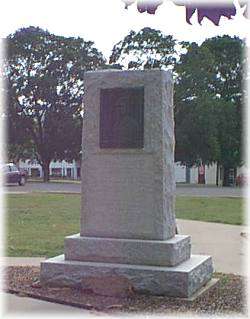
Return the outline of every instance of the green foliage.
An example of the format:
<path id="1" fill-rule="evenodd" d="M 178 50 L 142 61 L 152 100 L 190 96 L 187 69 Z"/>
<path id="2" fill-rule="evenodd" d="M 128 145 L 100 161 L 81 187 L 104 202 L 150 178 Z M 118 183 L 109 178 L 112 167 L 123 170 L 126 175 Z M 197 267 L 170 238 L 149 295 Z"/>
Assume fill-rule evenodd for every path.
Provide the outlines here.
<path id="1" fill-rule="evenodd" d="M 242 82 L 244 65 L 243 52 L 244 45 L 243 41 L 236 37 L 232 38 L 228 36 L 210 38 L 200 45 L 196 43 L 180 42 L 180 56 L 176 63 L 176 41 L 169 35 L 164 35 L 160 31 L 149 28 L 144 28 L 137 33 L 133 30 L 121 41 L 114 46 L 110 60 L 110 64 L 117 63 L 128 69 L 166 68 L 174 65 L 175 89 L 174 96 L 176 131 L 176 160 L 188 165 L 205 164 L 211 164 L 215 162 L 225 167 L 236 167 L 242 164 L 241 136 L 242 132 L 242 99 L 243 93 Z"/>
<path id="2" fill-rule="evenodd" d="M 137 33 L 135 31 L 131 31 L 124 39 L 116 44 L 113 48 L 112 53 L 110 57 L 109 63 L 113 64 L 117 63 L 128 69 L 141 69 L 162 68 L 166 67 L 171 66 L 175 63 L 175 56 L 176 52 L 175 47 L 176 42 L 171 35 L 164 35 L 161 31 L 153 29 L 148 27 L 144 28 Z"/>
<path id="3" fill-rule="evenodd" d="M 213 88 L 212 92 L 221 96 L 224 100 L 232 102 L 238 107 L 241 102 L 242 104 L 243 92 L 243 71 L 245 63 L 244 52 L 244 42 L 236 37 L 232 37 L 225 35 L 221 37 L 216 37 L 208 39 L 201 45 L 201 48 L 207 48 L 214 57 L 214 62 L 211 66 L 212 72 L 214 76 L 211 82 Z"/>
<path id="4" fill-rule="evenodd" d="M 175 86 L 174 98 L 176 129 L 176 159 L 188 165 L 192 165 L 200 163 L 209 164 L 216 162 L 227 170 L 242 165 L 242 128 L 243 90 L 242 82 L 245 61 L 243 57 L 244 42 L 238 38 L 226 36 L 208 39 L 200 45 L 186 42 L 181 43 L 181 53 L 177 63 L 176 42 L 171 35 L 164 35 L 161 31 L 148 28 L 144 28 L 138 32 L 132 31 L 121 41 L 114 46 L 108 66 L 104 60 L 102 54 L 93 46 L 93 42 L 86 42 L 82 39 L 57 36 L 38 28 L 30 27 L 18 31 L 7 38 L 7 58 L 5 72 L 8 101 L 7 106 L 8 152 L 10 157 L 17 158 L 34 155 L 46 169 L 51 159 L 78 159 L 81 147 L 82 99 L 84 92 L 84 71 L 101 67 L 105 68 L 128 69 L 174 68 Z"/>
<path id="5" fill-rule="evenodd" d="M 220 157 L 216 160 L 226 168 L 233 168 L 242 165 L 242 136 L 243 130 L 242 125 L 244 88 L 243 83 L 245 75 L 244 71 L 246 64 L 246 60 L 244 56 L 244 49 L 245 45 L 243 41 L 236 37 L 233 38 L 226 36 L 213 38 L 205 41 L 201 46 L 208 48 L 215 58 L 215 62 L 212 66 L 212 72 L 214 75 L 211 88 L 212 88 L 212 93 L 220 97 L 223 102 L 222 107 L 218 110 L 217 115 L 220 120 L 218 125 L 219 129 L 219 138 L 221 150 Z"/>
<path id="6" fill-rule="evenodd" d="M 218 138 L 218 126 L 219 118 L 215 116 L 216 112 L 216 109 L 220 107 L 220 101 L 219 101 L 206 94 L 202 95 L 194 98 L 194 99 L 183 102 L 183 104 L 176 106 L 176 110 L 175 114 L 176 120 L 176 160 L 184 163 L 189 166 L 199 164 L 199 160 L 202 160 L 203 164 L 209 164 L 216 160 L 214 159 L 220 155 L 220 146 Z"/>
<path id="7" fill-rule="evenodd" d="M 194 43 L 182 43 L 186 50 L 182 55 L 175 69 L 177 75 L 175 91 L 176 145 L 176 159 L 190 165 L 197 164 L 202 160 L 203 163 L 209 164 L 213 162 L 218 162 L 221 166 L 234 168 L 242 164 L 241 138 L 242 130 L 242 86 L 243 68 L 244 62 L 242 53 L 244 44 L 240 39 L 227 36 L 217 37 L 207 40 L 199 46 Z"/>
<path id="8" fill-rule="evenodd" d="M 214 62 L 214 58 L 211 54 L 208 49 L 199 47 L 196 43 L 185 44 L 187 52 L 183 53 L 175 69 L 177 76 L 176 80 L 174 101 L 175 105 L 176 137 L 176 160 L 188 165 L 198 164 L 202 160 L 203 164 L 208 164 L 214 161 L 219 154 L 219 142 L 217 137 L 218 123 L 218 119 L 215 114 L 220 102 L 218 98 L 210 93 L 208 89 L 213 77 L 212 70 L 212 66 Z"/>
<path id="9" fill-rule="evenodd" d="M 78 38 L 58 36 L 52 34 L 39 28 L 30 27 L 19 30 L 7 37 L 7 60 L 5 66 L 5 75 L 7 84 L 8 96 L 7 110 L 8 118 L 9 144 L 15 144 L 20 142 L 12 139 L 16 128 L 22 133 L 25 138 L 32 141 L 35 151 L 35 156 L 47 171 L 49 163 L 52 159 L 71 159 L 79 157 L 81 146 L 81 124 L 82 100 L 84 92 L 84 71 L 93 70 L 103 65 L 105 61 L 101 53 L 93 46 L 93 42 Z"/>

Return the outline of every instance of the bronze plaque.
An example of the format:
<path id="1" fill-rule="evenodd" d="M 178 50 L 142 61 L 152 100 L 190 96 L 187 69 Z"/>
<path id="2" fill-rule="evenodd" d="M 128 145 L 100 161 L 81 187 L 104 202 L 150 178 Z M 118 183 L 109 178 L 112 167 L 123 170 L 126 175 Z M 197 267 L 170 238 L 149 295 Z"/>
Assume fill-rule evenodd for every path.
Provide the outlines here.
<path id="1" fill-rule="evenodd" d="M 101 89 L 100 104 L 100 148 L 143 148 L 143 137 L 144 125 L 143 121 L 144 113 L 144 90 L 143 86 L 138 88 L 123 88 Z"/>

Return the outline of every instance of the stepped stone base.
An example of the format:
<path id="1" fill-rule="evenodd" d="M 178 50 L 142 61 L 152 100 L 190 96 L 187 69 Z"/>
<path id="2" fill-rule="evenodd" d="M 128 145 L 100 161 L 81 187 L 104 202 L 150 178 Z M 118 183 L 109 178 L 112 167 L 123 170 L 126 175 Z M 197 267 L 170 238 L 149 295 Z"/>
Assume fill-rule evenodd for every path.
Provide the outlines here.
<path id="1" fill-rule="evenodd" d="M 101 238 L 93 237 L 82 237 L 78 234 L 65 237 L 65 260 L 72 260 L 92 262 L 102 262 L 128 264 L 139 265 L 164 266 L 175 266 L 190 258 L 191 251 L 190 236 L 177 235 L 170 239 L 166 240 L 150 240 L 128 239 Z"/>
<path id="2" fill-rule="evenodd" d="M 42 285 L 53 286 L 60 286 L 79 287 L 91 289 L 91 279 L 104 280 L 108 277 L 113 279 L 116 277 L 121 281 L 127 282 L 136 292 L 149 293 L 155 295 L 165 295 L 174 297 L 189 298 L 211 279 L 213 271 L 212 260 L 210 256 L 198 255 L 191 255 L 191 258 L 174 267 L 158 266 L 134 265 L 114 263 L 88 262 L 65 260 L 64 254 L 45 261 L 41 263 L 41 271 L 40 280 Z"/>

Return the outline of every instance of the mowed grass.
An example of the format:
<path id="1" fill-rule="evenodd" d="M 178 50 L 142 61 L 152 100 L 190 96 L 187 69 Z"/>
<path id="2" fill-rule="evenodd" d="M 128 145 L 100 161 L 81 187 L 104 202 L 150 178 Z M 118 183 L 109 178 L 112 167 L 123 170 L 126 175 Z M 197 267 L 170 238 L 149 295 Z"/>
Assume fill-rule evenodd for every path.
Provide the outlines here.
<path id="1" fill-rule="evenodd" d="M 59 194 L 32 193 L 28 194 L 9 194 L 7 197 L 7 205 L 5 217 L 6 227 L 6 256 L 34 256 L 52 257 L 63 253 L 64 247 L 64 237 L 76 233 L 80 232 L 80 194 Z M 207 198 L 177 197 L 176 204 L 176 217 L 179 218 L 239 225 L 243 223 L 243 199 L 239 198 Z"/>
<path id="2" fill-rule="evenodd" d="M 49 257 L 63 253 L 64 243 L 64 237 L 71 234 L 78 233 L 80 229 L 80 195 L 70 194 L 32 194 L 8 195 L 6 203 L 6 245 L 7 247 L 6 256 L 45 256 Z"/>
<path id="3" fill-rule="evenodd" d="M 222 223 L 226 224 L 241 225 L 245 224 L 244 211 L 244 202 L 243 198 L 229 197 L 231 198 L 213 197 L 184 197 L 179 196 L 176 201 L 176 217 L 181 219 L 185 219 L 201 221 Z"/>

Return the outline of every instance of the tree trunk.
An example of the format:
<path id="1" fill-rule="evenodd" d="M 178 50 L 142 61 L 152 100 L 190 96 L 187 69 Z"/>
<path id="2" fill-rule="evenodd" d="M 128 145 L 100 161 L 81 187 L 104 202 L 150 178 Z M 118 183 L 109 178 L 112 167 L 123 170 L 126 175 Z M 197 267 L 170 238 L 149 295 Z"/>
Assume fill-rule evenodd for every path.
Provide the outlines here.
<path id="1" fill-rule="evenodd" d="M 236 186 L 237 172 L 237 168 L 234 168 L 234 186 Z"/>
<path id="2" fill-rule="evenodd" d="M 224 167 L 223 172 L 223 186 L 230 186 L 229 177 L 230 168 L 228 167 Z"/>
<path id="3" fill-rule="evenodd" d="M 217 161 L 216 166 L 216 185 L 218 188 L 219 184 L 219 165 Z"/>
<path id="4" fill-rule="evenodd" d="M 198 167 L 198 184 L 205 184 L 205 167 L 206 166 L 202 165 Z"/>
<path id="5" fill-rule="evenodd" d="M 198 174 L 198 184 L 205 184 L 205 175 L 203 174 Z"/>
<path id="6" fill-rule="evenodd" d="M 49 170 L 50 161 L 48 160 L 45 161 L 44 160 L 42 165 L 43 171 L 43 181 L 45 182 L 49 182 L 50 179 Z"/>

